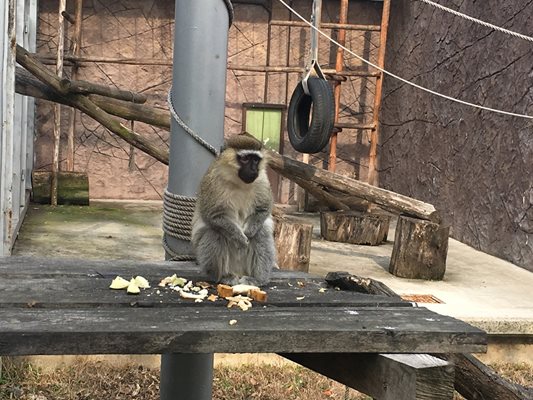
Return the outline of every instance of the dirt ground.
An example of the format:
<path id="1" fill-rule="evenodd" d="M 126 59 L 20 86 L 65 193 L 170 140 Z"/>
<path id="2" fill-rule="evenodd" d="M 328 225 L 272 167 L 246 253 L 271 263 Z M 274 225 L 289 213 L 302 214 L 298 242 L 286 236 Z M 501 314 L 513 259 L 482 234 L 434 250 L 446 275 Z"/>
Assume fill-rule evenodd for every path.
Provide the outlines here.
<path id="1" fill-rule="evenodd" d="M 159 370 L 138 366 L 115 368 L 99 362 L 89 362 L 58 369 L 49 373 L 43 373 L 26 363 L 3 357 L 3 370 L 0 382 L 0 400 L 16 399 L 25 400 L 79 400 L 100 399 L 117 400 L 126 399 L 159 400 Z M 329 399 L 336 400 L 361 400 L 370 398 L 352 390 L 347 390 L 345 386 L 298 366 L 276 366 L 266 364 L 262 365 L 244 365 L 239 367 L 221 366 L 215 368 L 213 400 L 294 400 L 298 399 L 317 400 Z M 533 367 L 525 364 L 498 364 L 492 366 L 498 373 L 516 383 L 533 387 Z M 455 399 L 463 399 L 457 393 Z"/>

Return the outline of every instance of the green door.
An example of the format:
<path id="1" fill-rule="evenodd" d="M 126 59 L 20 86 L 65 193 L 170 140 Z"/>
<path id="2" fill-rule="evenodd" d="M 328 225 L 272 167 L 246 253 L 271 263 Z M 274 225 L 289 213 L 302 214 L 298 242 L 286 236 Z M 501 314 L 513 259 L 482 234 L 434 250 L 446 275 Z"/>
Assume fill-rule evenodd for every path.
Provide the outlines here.
<path id="1" fill-rule="evenodd" d="M 282 120 L 284 105 L 279 105 L 254 103 L 243 104 L 243 117 L 245 122 L 244 130 L 263 142 L 266 147 L 277 152 L 281 151 L 280 141 L 282 136 Z M 269 168 L 267 172 L 271 185 L 275 201 L 279 201 L 279 196 L 280 176 Z"/>
<path id="2" fill-rule="evenodd" d="M 246 109 L 246 122 L 245 131 L 253 135 L 264 143 L 266 147 L 279 152 L 280 150 L 280 142 L 282 123 L 282 109 L 276 109 L 253 107 L 255 108 Z"/>

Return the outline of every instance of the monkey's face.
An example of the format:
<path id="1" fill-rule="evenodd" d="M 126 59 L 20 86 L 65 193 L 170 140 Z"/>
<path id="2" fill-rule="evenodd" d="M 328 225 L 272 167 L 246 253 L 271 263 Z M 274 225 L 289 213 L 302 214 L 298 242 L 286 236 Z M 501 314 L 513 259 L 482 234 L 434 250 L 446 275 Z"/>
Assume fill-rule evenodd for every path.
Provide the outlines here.
<path id="1" fill-rule="evenodd" d="M 239 178 L 244 182 L 248 184 L 254 182 L 257 177 L 258 177 L 262 158 L 261 154 L 258 152 L 247 152 L 245 151 L 237 153 L 237 161 L 239 165 L 239 169 L 238 174 Z"/>

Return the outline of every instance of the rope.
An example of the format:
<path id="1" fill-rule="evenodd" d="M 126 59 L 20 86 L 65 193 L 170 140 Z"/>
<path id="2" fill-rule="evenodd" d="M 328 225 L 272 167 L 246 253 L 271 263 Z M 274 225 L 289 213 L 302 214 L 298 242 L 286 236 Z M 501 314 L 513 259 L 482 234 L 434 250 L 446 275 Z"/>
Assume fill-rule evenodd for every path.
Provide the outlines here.
<path id="1" fill-rule="evenodd" d="M 176 194 L 172 193 L 165 189 L 163 207 L 163 230 L 165 234 L 163 240 L 163 246 L 166 252 L 171 255 L 172 260 L 192 260 L 196 257 L 192 255 L 181 255 L 174 252 L 168 244 L 166 240 L 166 235 L 185 241 L 191 241 L 192 221 L 196 202 L 196 198 Z"/>
<path id="2" fill-rule="evenodd" d="M 533 37 L 528 36 L 520 33 L 503 28 L 467 15 L 455 10 L 449 8 L 442 5 L 429 0 L 418 0 L 433 6 L 444 11 L 465 19 L 501 32 L 523 39 L 528 41 L 533 42 Z"/>
<path id="3" fill-rule="evenodd" d="M 228 10 L 229 20 L 229 27 L 231 27 L 234 17 L 234 10 L 231 0 L 223 0 Z"/>
<path id="4" fill-rule="evenodd" d="M 216 156 L 219 154 L 218 150 L 206 141 L 190 128 L 179 116 L 175 110 L 173 103 L 172 96 L 172 91 L 173 87 L 171 87 L 168 93 L 167 102 L 172 116 L 177 123 L 181 128 L 201 145 Z"/>
<path id="5" fill-rule="evenodd" d="M 458 99 L 427 88 L 412 82 L 386 70 L 358 55 L 329 36 L 319 29 L 314 27 L 314 26 L 290 6 L 283 0 L 279 0 L 284 6 L 306 24 L 317 31 L 321 35 L 361 61 L 385 74 L 390 76 L 413 87 L 442 98 L 464 105 L 500 114 L 523 118 L 529 119 L 533 119 L 533 116 L 505 111 L 488 107 Z"/>

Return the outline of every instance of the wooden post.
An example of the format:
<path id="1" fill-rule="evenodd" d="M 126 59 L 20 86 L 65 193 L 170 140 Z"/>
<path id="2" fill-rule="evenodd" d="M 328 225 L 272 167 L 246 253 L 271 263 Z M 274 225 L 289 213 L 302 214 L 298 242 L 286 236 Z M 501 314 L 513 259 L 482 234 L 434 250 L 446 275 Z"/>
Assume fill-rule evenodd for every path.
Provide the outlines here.
<path id="1" fill-rule="evenodd" d="M 329 171 L 335 172 L 336 168 L 337 131 L 334 131 L 331 136 L 330 145 L 330 150 L 328 168 Z M 340 109 L 341 89 L 341 81 L 335 81 L 334 94 L 335 105 L 334 112 L 334 124 L 338 123 Z M 339 20 L 339 24 L 347 24 L 348 8 L 348 0 L 340 0 Z M 342 47 L 338 47 L 336 55 L 336 73 L 343 72 L 343 57 L 344 51 Z M 337 42 L 344 46 L 346 37 L 346 31 L 343 27 L 338 30 Z"/>
<path id="2" fill-rule="evenodd" d="M 453 364 L 426 354 L 395 354 L 331 353 L 293 353 L 289 354 L 285 353 L 281 355 L 306 367 L 368 395 L 373 398 L 385 400 L 410 400 L 414 399 L 427 400 L 453 400 L 454 368 Z"/>
<path id="3" fill-rule="evenodd" d="M 370 138 L 369 166 L 368 179 L 368 183 L 377 186 L 379 182 L 378 180 L 377 167 L 377 146 L 379 139 L 379 114 L 381 106 L 383 81 L 384 74 L 380 71 L 380 75 L 376 78 L 376 87 L 374 100 L 373 119 L 373 127 Z M 383 6 L 380 37 L 380 45 L 378 51 L 378 56 L 377 65 L 384 69 L 386 45 L 390 11 L 390 0 L 383 0 Z"/>
<path id="4" fill-rule="evenodd" d="M 346 212 L 322 212 L 320 216 L 321 227 L 321 235 L 325 240 L 347 243 L 365 245 L 379 245 L 386 241 L 390 222 L 390 216 L 378 213 L 370 213 L 354 211 L 348 211 Z"/>
<path id="5" fill-rule="evenodd" d="M 303 212 L 301 211 L 305 211 L 308 201 L 308 194 L 306 190 L 301 186 L 299 186 L 297 190 L 298 211 Z M 309 164 L 309 154 L 305 153 L 304 153 L 302 157 L 302 162 L 305 164 Z"/>
<path id="6" fill-rule="evenodd" d="M 309 270 L 310 255 L 313 225 L 309 224 L 299 223 L 291 221 L 285 218 L 276 218 L 275 223 L 274 235 L 277 252 L 277 263 L 280 269 L 308 272 Z"/>
<path id="7" fill-rule="evenodd" d="M 72 36 L 72 44 L 71 53 L 75 56 L 80 56 L 83 12 L 82 14 L 83 0 L 75 0 L 75 12 L 73 28 L 74 28 L 74 33 Z M 67 146 L 66 167 L 67 171 L 74 171 L 74 142 L 76 119 L 77 110 L 74 108 L 70 109 L 68 134 L 67 139 Z M 75 62 L 72 67 L 71 79 L 75 81 L 78 77 L 78 66 Z"/>
<path id="8" fill-rule="evenodd" d="M 57 206 L 57 189 L 58 183 L 59 161 L 60 135 L 60 127 L 61 117 L 60 119 L 61 108 L 60 104 L 56 104 L 54 108 L 54 142 L 53 153 L 52 174 L 51 203 L 53 206 Z M 60 78 L 62 77 L 63 63 L 64 39 L 64 20 L 63 13 L 66 8 L 66 0 L 60 0 L 59 3 L 58 24 L 59 22 L 58 31 L 58 41 L 57 56 L 56 73 Z"/>
<path id="9" fill-rule="evenodd" d="M 441 280 L 445 274 L 448 245 L 449 228 L 432 222 L 404 216 L 400 215 L 397 224 L 394 245 L 390 261 L 389 272 L 400 277 L 414 279 Z"/>

